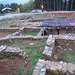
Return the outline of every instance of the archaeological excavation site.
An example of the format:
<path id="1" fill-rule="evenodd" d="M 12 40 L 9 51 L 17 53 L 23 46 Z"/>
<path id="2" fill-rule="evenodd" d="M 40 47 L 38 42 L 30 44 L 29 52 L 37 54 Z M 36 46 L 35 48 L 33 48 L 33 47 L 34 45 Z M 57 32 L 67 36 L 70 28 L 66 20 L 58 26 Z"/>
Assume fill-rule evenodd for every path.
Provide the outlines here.
<path id="1" fill-rule="evenodd" d="M 35 14 L 31 14 L 25 15 L 25 14 L 17 16 L 15 16 L 12 18 L 5 18 L 0 20 L 0 75 L 75 75 L 75 12 L 57 12 L 59 13 L 53 12 L 55 13 L 49 12 L 46 13 Z"/>

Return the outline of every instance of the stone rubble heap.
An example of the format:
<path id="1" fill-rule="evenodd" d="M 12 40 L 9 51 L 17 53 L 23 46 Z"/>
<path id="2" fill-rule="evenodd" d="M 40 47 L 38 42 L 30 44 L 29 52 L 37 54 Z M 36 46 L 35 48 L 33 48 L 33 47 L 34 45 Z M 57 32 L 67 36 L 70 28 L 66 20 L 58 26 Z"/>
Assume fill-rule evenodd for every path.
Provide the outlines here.
<path id="1" fill-rule="evenodd" d="M 67 63 L 62 61 L 58 62 L 50 61 L 47 60 L 47 61 L 40 59 L 39 59 L 37 64 L 33 72 L 33 75 L 48 75 L 47 72 L 48 70 L 49 74 L 51 73 L 52 74 L 53 72 L 53 75 L 75 75 L 75 65 L 71 63 Z"/>
<path id="2" fill-rule="evenodd" d="M 9 56 L 18 56 L 24 58 L 28 57 L 26 53 L 24 51 L 17 47 L 11 47 L 3 46 L 4 45 L 0 46 L 0 56 L 2 56 L 2 57 L 6 56 L 6 54 Z"/>

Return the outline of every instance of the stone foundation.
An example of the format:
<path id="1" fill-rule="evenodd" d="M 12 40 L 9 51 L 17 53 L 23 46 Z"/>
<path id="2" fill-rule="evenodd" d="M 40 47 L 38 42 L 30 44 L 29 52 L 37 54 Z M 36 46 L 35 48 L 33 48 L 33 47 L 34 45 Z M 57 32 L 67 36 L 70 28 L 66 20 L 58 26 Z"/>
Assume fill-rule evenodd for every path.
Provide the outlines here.
<path id="1" fill-rule="evenodd" d="M 62 61 L 58 62 L 56 62 L 52 61 L 54 59 L 51 59 L 52 55 L 55 50 L 55 45 L 56 41 L 60 40 L 58 41 L 65 40 L 66 43 L 66 41 L 70 42 L 70 44 L 74 42 L 75 40 L 75 35 L 69 35 L 71 34 L 67 35 L 52 35 L 54 36 L 50 35 L 49 36 L 47 40 L 45 48 L 42 54 L 43 54 L 43 56 L 45 60 L 43 60 L 39 59 L 37 65 L 36 64 L 35 68 L 33 72 L 33 75 L 75 75 L 75 65 L 71 63 L 67 63 Z M 62 41 L 63 42 L 59 44 L 61 44 L 64 42 Z M 51 61 L 49 61 L 50 59 Z"/>
<path id="2" fill-rule="evenodd" d="M 47 60 L 47 61 L 39 59 L 37 65 L 36 64 L 35 68 L 33 72 L 33 75 L 75 75 L 75 65 L 71 63 L 67 63 L 62 61 L 58 62 L 50 61 Z"/>
<path id="3" fill-rule="evenodd" d="M 0 46 L 0 58 L 2 58 L 6 56 L 10 57 L 11 56 L 16 56 L 24 58 L 28 57 L 27 56 L 27 55 L 24 51 L 17 47 L 11 47 L 3 46 L 4 45 Z"/>

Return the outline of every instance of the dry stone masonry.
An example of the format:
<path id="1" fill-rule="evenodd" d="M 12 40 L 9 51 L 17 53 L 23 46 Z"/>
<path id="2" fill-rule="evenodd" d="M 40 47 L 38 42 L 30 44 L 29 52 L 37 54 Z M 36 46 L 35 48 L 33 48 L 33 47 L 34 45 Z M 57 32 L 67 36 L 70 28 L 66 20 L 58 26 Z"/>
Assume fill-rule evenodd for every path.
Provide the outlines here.
<path id="1" fill-rule="evenodd" d="M 11 55 L 15 56 L 18 56 L 24 58 L 28 57 L 26 53 L 24 51 L 17 47 L 11 47 L 3 46 L 4 45 L 0 46 L 0 56 L 2 57 L 6 56 L 6 54 L 9 56 L 13 56 Z"/>
<path id="2" fill-rule="evenodd" d="M 35 68 L 33 72 L 33 75 L 75 75 L 75 65 L 71 63 L 67 63 L 62 61 L 58 62 L 50 61 L 46 59 L 44 60 L 39 59 L 37 65 L 36 64 Z M 70 40 L 75 40 L 75 35 L 67 34 L 69 35 L 52 35 L 54 36 L 50 35 L 49 36 L 47 40 L 45 48 L 42 54 L 43 54 L 43 56 L 47 57 L 51 57 L 53 52 L 55 48 L 54 49 L 55 45 L 55 40 L 61 40 L 59 39 Z M 45 60 L 46 60 L 46 61 L 45 62 Z"/>
<path id="3" fill-rule="evenodd" d="M 52 35 L 49 35 L 49 39 L 48 37 L 47 42 L 44 50 L 42 54 L 47 56 L 51 57 L 53 49 L 54 49 L 55 41 L 55 37 L 54 39 Z"/>
<path id="4" fill-rule="evenodd" d="M 58 62 L 50 61 L 47 60 L 47 61 L 39 59 L 37 64 L 33 72 L 33 75 L 75 75 L 75 65 L 71 63 L 67 63 L 62 61 Z"/>

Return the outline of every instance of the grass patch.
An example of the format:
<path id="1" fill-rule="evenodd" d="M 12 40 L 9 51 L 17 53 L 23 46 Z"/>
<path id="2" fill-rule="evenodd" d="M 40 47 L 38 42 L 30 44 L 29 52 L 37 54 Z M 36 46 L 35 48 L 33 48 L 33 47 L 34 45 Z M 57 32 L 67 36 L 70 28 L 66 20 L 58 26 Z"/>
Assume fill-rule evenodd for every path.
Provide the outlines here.
<path id="1" fill-rule="evenodd" d="M 63 53 L 62 55 L 64 60 L 67 62 L 69 62 L 75 64 L 75 54 L 69 53 Z"/>
<path id="2" fill-rule="evenodd" d="M 26 24 L 28 25 L 26 26 L 30 25 L 29 26 L 33 24 Z"/>
<path id="3" fill-rule="evenodd" d="M 23 63 L 22 59 L 21 61 L 20 59 L 19 63 Z"/>
<path id="4" fill-rule="evenodd" d="M 35 47 L 35 46 L 31 48 L 31 50 L 25 52 L 27 53 L 29 57 L 32 57 L 32 59 L 30 63 L 31 64 L 33 65 L 29 71 L 29 75 L 32 75 L 34 69 L 39 59 L 43 59 L 43 57 L 42 53 L 41 53 L 43 49 L 39 49 L 42 48 L 44 46 L 45 42 L 42 43 Z M 29 59 L 31 58 L 27 59 L 27 60 L 31 60 Z"/>
<path id="5" fill-rule="evenodd" d="M 18 25 L 14 25 L 16 26 L 10 26 L 13 27 L 21 27 Z"/>
<path id="6" fill-rule="evenodd" d="M 29 75 L 28 72 L 28 68 L 23 66 L 21 66 L 16 70 L 17 72 L 17 73 L 13 75 Z"/>
<path id="7" fill-rule="evenodd" d="M 36 65 L 33 65 L 29 71 L 29 75 L 32 75 L 33 74 L 33 70 L 34 70 Z"/>
<path id="8" fill-rule="evenodd" d="M 12 14 L 18 14 L 16 12 L 12 12 Z"/>
<path id="9" fill-rule="evenodd" d="M 38 32 L 28 32 L 24 35 L 28 35 L 37 36 Z"/>
<path id="10" fill-rule="evenodd" d="M 30 49 L 32 50 L 25 51 L 29 56 L 34 50 L 35 49 Z"/>
<path id="11" fill-rule="evenodd" d="M 39 22 L 37 21 L 27 21 L 30 22 Z"/>
<path id="12" fill-rule="evenodd" d="M 15 44 L 19 45 L 23 42 L 21 41 L 16 41 L 12 44 L 17 45 Z"/>
<path id="13" fill-rule="evenodd" d="M 43 59 L 43 58 L 42 54 L 35 54 L 33 57 L 33 58 L 30 63 L 31 64 L 35 64 L 36 66 L 36 64 L 39 59 Z"/>
<path id="14" fill-rule="evenodd" d="M 46 39 L 40 39 L 40 42 L 42 42 L 46 41 Z"/>
<path id="15" fill-rule="evenodd" d="M 12 24 L 9 23 L 4 24 L 10 26 Z"/>
<path id="16" fill-rule="evenodd" d="M 2 16 L 4 15 L 0 13 L 0 16 Z"/>
<path id="17" fill-rule="evenodd" d="M 20 48 L 26 49 L 30 49 L 30 47 L 28 46 L 23 46 Z"/>

